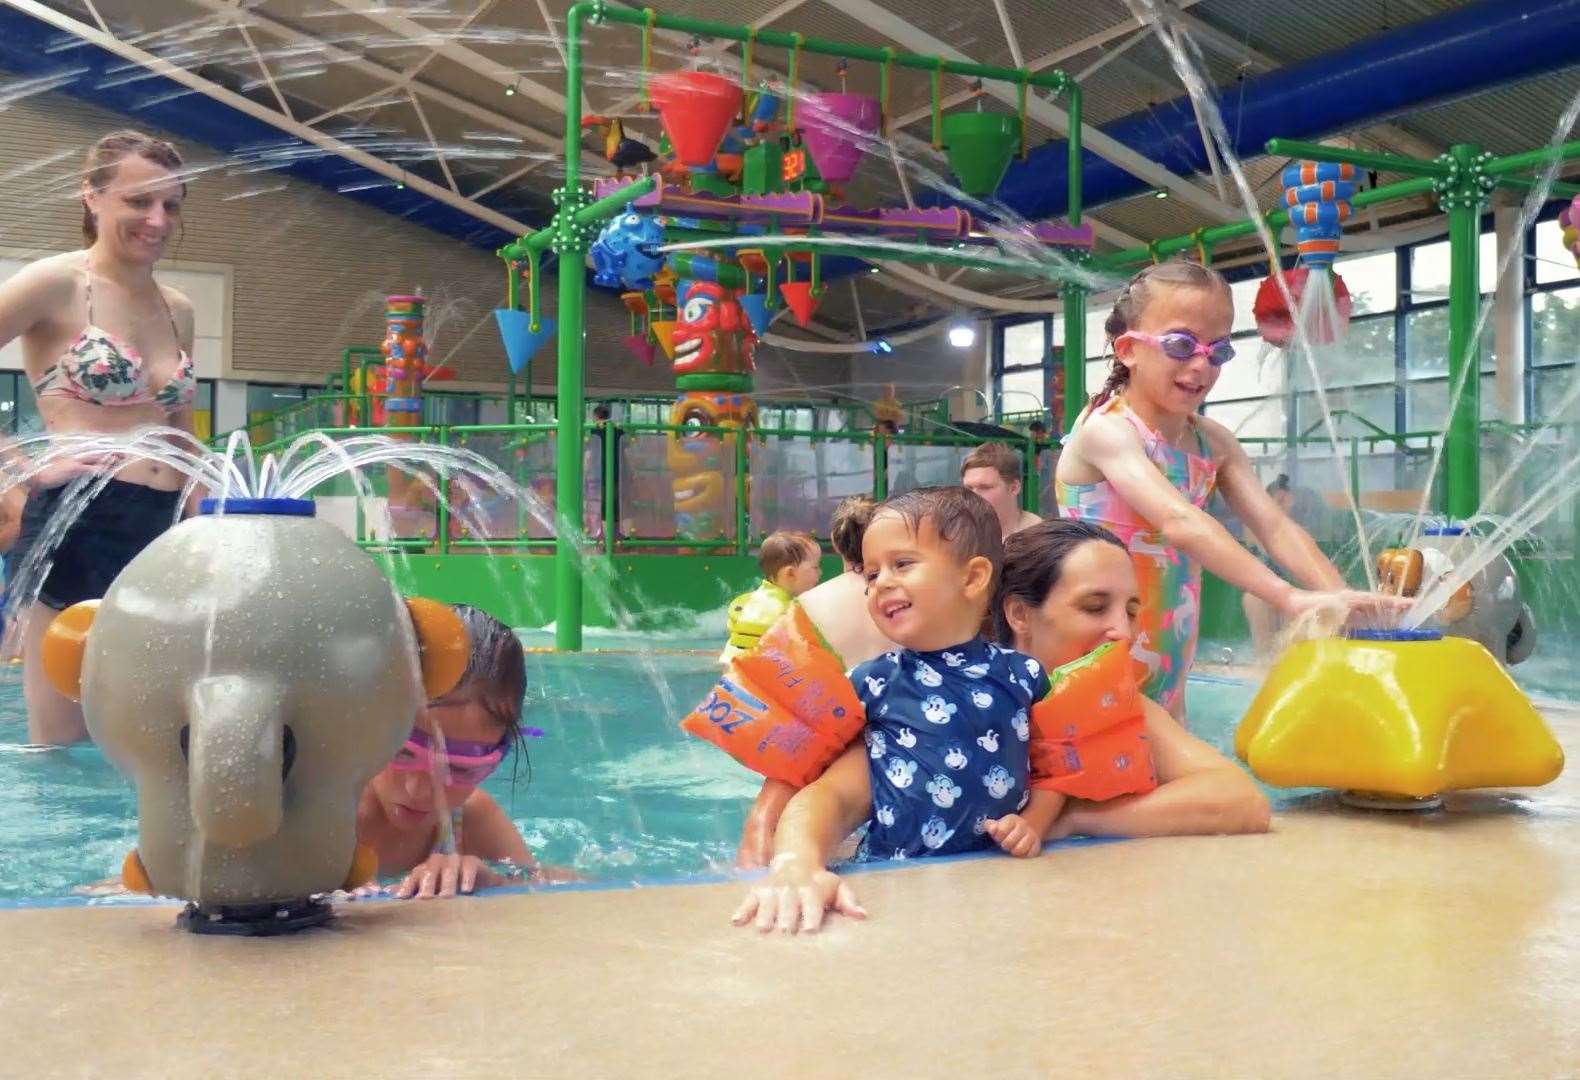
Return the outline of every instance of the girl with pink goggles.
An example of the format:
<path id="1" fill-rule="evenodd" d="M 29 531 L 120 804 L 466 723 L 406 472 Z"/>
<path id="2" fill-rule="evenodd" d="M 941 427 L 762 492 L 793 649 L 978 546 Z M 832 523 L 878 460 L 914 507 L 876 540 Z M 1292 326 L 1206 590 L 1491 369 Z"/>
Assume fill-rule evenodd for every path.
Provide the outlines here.
<path id="1" fill-rule="evenodd" d="M 481 784 L 503 761 L 509 750 L 512 736 L 509 732 L 497 742 L 485 743 L 454 739 L 445 739 L 442 747 L 436 746 L 433 736 L 415 726 L 391 764 L 392 769 L 402 772 L 428 772 L 445 777 L 444 783 L 453 786 L 475 786 Z M 528 737 L 540 737 L 545 734 L 540 728 L 522 727 L 521 734 Z"/>

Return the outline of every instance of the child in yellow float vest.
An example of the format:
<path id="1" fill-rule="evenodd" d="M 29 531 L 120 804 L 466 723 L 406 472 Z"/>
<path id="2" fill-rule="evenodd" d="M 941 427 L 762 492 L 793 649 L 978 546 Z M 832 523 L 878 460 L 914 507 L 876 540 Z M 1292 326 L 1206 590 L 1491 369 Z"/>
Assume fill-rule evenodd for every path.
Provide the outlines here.
<path id="1" fill-rule="evenodd" d="M 765 580 L 754 590 L 736 597 L 729 606 L 727 614 L 728 641 L 720 657 L 721 664 L 755 647 L 764 633 L 790 606 L 792 599 L 816 585 L 821 575 L 821 551 L 816 541 L 808 534 L 781 530 L 768 535 L 760 548 L 759 563 Z"/>

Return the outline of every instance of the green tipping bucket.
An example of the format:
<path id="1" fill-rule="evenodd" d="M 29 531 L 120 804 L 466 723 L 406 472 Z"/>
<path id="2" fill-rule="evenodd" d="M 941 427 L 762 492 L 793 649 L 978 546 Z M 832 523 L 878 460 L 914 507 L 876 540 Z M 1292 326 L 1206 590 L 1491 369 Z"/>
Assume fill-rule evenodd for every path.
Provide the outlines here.
<path id="1" fill-rule="evenodd" d="M 942 134 L 948 160 L 961 188 L 966 194 L 976 197 L 990 196 L 998 187 L 1021 145 L 1021 121 L 1017 115 L 992 112 L 960 112 L 945 115 L 942 119 Z"/>

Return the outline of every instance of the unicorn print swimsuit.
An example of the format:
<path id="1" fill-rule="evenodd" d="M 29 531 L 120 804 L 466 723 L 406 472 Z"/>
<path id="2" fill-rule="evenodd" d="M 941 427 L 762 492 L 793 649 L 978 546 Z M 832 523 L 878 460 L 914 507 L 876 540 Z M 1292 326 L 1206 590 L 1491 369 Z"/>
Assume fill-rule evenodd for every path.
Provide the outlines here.
<path id="1" fill-rule="evenodd" d="M 1178 717 L 1182 715 L 1186 677 L 1193 661 L 1198 638 L 1201 591 L 1201 566 L 1164 541 L 1161 533 L 1131 508 L 1106 479 L 1090 484 L 1055 483 L 1061 516 L 1105 526 L 1126 543 L 1139 579 L 1140 609 L 1131 655 L 1148 669 L 1140 690 Z M 1217 465 L 1211 460 L 1204 437 L 1192 416 L 1191 423 L 1200 453 L 1192 453 L 1173 447 L 1129 408 L 1122 396 L 1111 397 L 1097 411 L 1117 413 L 1132 425 L 1142 442 L 1146 454 L 1170 482 L 1198 509 L 1206 507 L 1215 487 Z"/>

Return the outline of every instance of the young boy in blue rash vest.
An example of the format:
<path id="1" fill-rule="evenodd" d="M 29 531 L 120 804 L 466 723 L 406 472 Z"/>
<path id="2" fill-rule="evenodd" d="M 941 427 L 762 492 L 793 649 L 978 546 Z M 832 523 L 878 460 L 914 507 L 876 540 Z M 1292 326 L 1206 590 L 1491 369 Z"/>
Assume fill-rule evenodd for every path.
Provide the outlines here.
<path id="1" fill-rule="evenodd" d="M 900 858 L 974 850 L 994 843 L 1018 856 L 1037 853 L 1044 832 L 1063 804 L 1064 796 L 1052 790 L 1029 791 L 1029 711 L 1048 691 L 1048 678 L 1035 659 L 988 642 L 980 636 L 1002 562 L 1001 528 L 989 503 L 964 488 L 923 488 L 890 499 L 876 511 L 862 541 L 867 608 L 878 629 L 902 648 L 856 667 L 849 676 L 866 711 L 865 735 L 789 802 L 777 827 L 769 878 L 755 888 L 733 915 L 736 925 L 754 924 L 761 930 L 817 930 L 830 907 L 850 916 L 865 916 L 847 885 L 825 867 L 840 842 L 865 821 L 861 852 L 867 858 Z"/>

